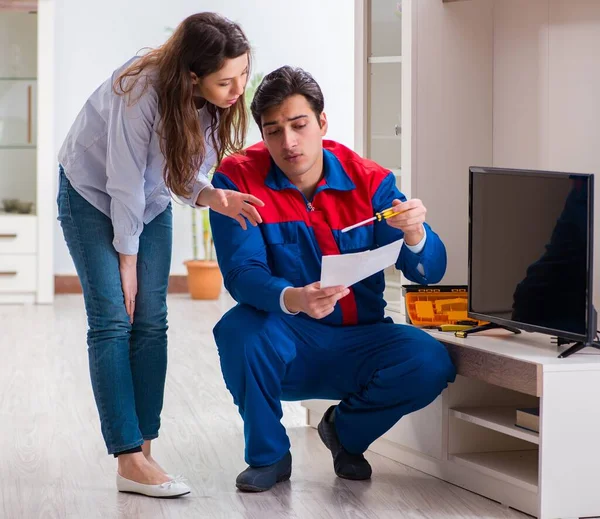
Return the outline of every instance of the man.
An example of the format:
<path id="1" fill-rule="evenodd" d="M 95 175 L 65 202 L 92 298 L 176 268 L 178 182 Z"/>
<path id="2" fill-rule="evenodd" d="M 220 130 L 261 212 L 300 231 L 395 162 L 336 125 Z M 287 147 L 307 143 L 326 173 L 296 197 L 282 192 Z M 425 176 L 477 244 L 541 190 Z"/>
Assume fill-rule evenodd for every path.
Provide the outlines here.
<path id="1" fill-rule="evenodd" d="M 245 233 L 234 219 L 212 212 L 211 219 L 218 259 L 227 289 L 239 304 L 225 315 L 214 329 L 224 378 L 243 419 L 248 468 L 237 477 L 236 485 L 242 491 L 264 491 L 291 476 L 290 442 L 281 423 L 281 401 L 317 398 L 342 400 L 327 411 L 317 429 L 322 440 L 332 452 L 335 472 L 339 477 L 358 480 L 371 478 L 371 468 L 362 453 L 404 415 L 429 405 L 455 377 L 455 370 L 444 347 L 421 330 L 384 319 L 384 276 L 381 272 L 350 287 L 319 288 L 322 255 L 350 253 L 374 248 L 405 238 L 396 266 L 410 279 L 423 284 L 440 282 L 446 267 L 445 245 L 425 222 L 425 208 L 420 200 L 407 200 L 396 188 L 394 174 L 337 143 L 323 140 L 328 127 L 322 92 L 313 78 L 303 70 L 284 66 L 263 78 L 250 108 L 263 136 L 263 142 L 223 161 L 213 180 L 214 186 L 253 194 L 264 202 L 258 222 L 248 215 L 253 226 Z M 392 206 L 403 214 L 341 234 L 341 229 Z"/>

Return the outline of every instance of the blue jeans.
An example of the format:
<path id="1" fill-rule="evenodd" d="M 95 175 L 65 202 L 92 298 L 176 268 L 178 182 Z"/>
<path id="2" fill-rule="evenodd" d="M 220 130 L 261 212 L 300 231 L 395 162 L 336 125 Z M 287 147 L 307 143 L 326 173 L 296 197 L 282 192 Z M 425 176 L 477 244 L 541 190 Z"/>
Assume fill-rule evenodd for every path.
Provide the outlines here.
<path id="1" fill-rule="evenodd" d="M 166 300 L 172 248 L 172 213 L 171 206 L 145 226 L 140 238 L 137 267 L 138 288 L 133 325 L 128 320 L 120 278 L 118 254 L 112 245 L 113 229 L 111 220 L 79 195 L 71 185 L 61 167 L 58 196 L 58 216 L 68 248 L 72 257 L 82 286 L 88 323 L 87 339 L 90 375 L 104 439 L 109 454 L 131 449 L 157 437 L 159 431 L 167 364 L 167 311 Z"/>

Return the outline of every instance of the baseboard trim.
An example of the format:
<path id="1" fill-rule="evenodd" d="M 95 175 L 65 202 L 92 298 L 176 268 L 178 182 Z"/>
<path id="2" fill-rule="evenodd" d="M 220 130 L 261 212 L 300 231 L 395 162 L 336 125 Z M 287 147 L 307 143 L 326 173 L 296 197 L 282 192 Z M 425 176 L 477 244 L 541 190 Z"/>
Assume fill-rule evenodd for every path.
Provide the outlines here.
<path id="1" fill-rule="evenodd" d="M 82 292 L 81 285 L 77 276 L 75 275 L 55 275 L 55 294 L 81 294 Z M 188 293 L 187 275 L 170 275 L 169 280 L 168 293 L 173 294 L 177 294 Z"/>
<path id="2" fill-rule="evenodd" d="M 55 275 L 55 294 L 81 294 L 82 292 L 81 285 L 77 276 L 71 275 Z"/>
<path id="3" fill-rule="evenodd" d="M 168 293 L 175 294 L 181 294 L 189 292 L 188 287 L 187 275 L 170 275 L 169 280 Z"/>

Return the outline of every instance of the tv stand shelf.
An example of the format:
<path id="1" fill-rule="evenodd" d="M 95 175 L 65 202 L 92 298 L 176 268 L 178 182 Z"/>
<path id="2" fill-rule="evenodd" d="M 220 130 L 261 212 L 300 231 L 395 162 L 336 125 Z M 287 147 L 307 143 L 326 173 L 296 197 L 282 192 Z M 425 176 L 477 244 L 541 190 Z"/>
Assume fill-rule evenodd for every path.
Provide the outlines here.
<path id="1" fill-rule="evenodd" d="M 535 444 L 539 444 L 539 434 L 516 426 L 515 423 L 515 417 L 517 408 L 513 406 L 501 406 L 497 407 L 461 407 L 450 409 L 450 416 L 471 423 L 494 430 L 513 437 L 522 439 Z"/>
<path id="2" fill-rule="evenodd" d="M 492 330 L 462 339 L 448 333 L 427 331 L 446 346 L 457 368 L 457 380 L 435 401 L 426 408 L 407 416 L 371 446 L 370 450 L 534 516 L 546 519 L 600 516 L 600 497 L 597 473 L 600 467 L 600 453 L 596 439 L 600 434 L 600 411 L 597 397 L 600 393 L 600 351 L 589 348 L 562 360 L 557 355 L 568 347 L 552 345 L 550 336 L 523 332 L 516 336 L 504 330 Z M 540 434 L 515 426 L 516 408 L 540 406 Z M 307 408 L 309 424 L 315 427 L 331 402 L 310 400 L 302 403 Z"/>
<path id="3" fill-rule="evenodd" d="M 483 473 L 534 493 L 538 492 L 538 450 L 524 450 L 522 451 L 505 451 L 459 454 L 449 456 L 449 460 L 478 472 Z"/>

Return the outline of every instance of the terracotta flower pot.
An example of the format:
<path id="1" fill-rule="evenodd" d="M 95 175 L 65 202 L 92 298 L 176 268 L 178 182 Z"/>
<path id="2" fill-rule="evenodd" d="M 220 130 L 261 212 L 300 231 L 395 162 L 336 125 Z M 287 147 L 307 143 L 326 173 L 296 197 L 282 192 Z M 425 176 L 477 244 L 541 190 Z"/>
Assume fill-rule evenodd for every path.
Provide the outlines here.
<path id="1" fill-rule="evenodd" d="M 195 260 L 184 261 L 188 271 L 188 287 L 192 299 L 205 300 L 213 300 L 218 299 L 222 288 L 223 280 L 217 261 Z"/>

